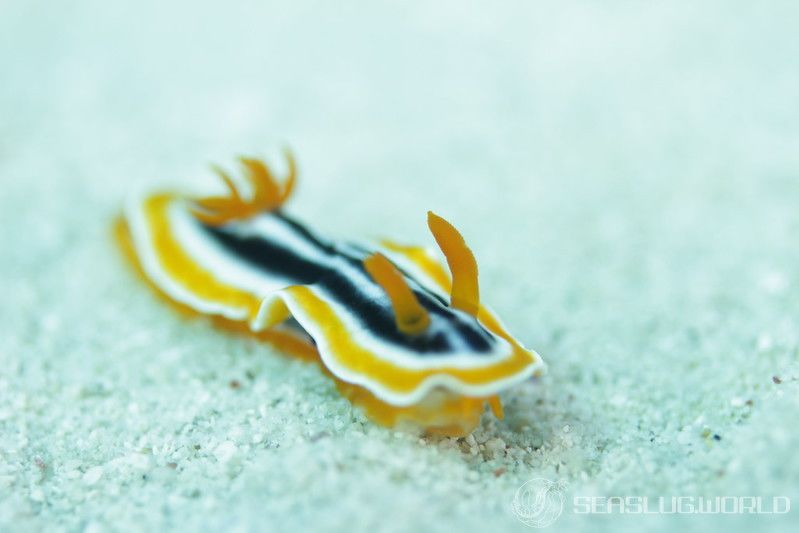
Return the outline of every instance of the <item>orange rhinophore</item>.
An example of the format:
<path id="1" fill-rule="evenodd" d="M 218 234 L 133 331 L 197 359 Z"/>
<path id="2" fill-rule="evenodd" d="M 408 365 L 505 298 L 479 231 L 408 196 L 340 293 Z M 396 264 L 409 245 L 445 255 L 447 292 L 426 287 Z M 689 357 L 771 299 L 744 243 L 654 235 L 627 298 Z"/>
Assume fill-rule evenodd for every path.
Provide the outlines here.
<path id="1" fill-rule="evenodd" d="M 401 272 L 382 254 L 378 252 L 370 256 L 363 261 L 366 269 L 375 282 L 379 284 L 385 291 L 390 300 L 394 311 L 398 329 L 404 333 L 411 335 L 416 335 L 425 331 L 430 324 L 430 320 L 428 312 L 419 302 Z"/>
<path id="2" fill-rule="evenodd" d="M 451 303 L 453 307 L 476 317 L 480 307 L 478 279 L 478 268 L 474 255 L 457 229 L 444 219 L 429 211 L 428 216 L 428 225 L 434 237 L 445 257 L 452 275 Z"/>

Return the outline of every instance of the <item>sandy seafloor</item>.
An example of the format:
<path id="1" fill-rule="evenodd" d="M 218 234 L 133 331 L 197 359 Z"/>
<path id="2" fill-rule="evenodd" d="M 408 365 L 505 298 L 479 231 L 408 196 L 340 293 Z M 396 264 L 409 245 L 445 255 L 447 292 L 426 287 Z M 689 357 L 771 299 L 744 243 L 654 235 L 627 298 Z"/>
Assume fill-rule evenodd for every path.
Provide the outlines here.
<path id="1" fill-rule="evenodd" d="M 390 3 L 377 7 L 367 2 L 204 3 L 4 1 L 0 11 L 0 530 L 463 531 L 528 531 L 510 510 L 516 489 L 532 477 L 567 482 L 565 511 L 549 531 L 786 530 L 799 526 L 799 207 L 799 8 L 795 2 Z M 287 359 L 268 347 L 181 317 L 154 298 L 123 263 L 109 236 L 110 222 L 130 193 L 164 185 L 202 192 L 216 187 L 207 163 L 231 163 L 238 153 L 274 156 L 285 143 L 293 146 L 301 167 L 301 184 L 289 211 L 335 237 L 387 236 L 432 245 L 423 216 L 431 208 L 452 219 L 464 232 L 481 264 L 482 295 L 520 339 L 546 357 L 549 374 L 503 394 L 508 417 L 500 423 L 488 415 L 470 440 L 422 438 L 376 427 L 351 408 L 317 368 Z M 591 496 L 790 496 L 794 509 L 782 516 L 575 515 L 572 497 Z"/>

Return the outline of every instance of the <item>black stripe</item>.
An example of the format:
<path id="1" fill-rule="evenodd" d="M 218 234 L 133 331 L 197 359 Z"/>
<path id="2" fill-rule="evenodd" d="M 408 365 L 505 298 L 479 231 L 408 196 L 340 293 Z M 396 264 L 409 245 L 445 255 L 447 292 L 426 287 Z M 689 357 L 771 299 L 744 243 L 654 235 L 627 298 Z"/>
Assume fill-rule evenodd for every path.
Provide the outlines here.
<path id="1" fill-rule="evenodd" d="M 261 235 L 242 235 L 236 232 L 231 225 L 217 227 L 200 225 L 208 235 L 231 254 L 263 272 L 289 280 L 292 284 L 315 285 L 351 311 L 352 316 L 364 327 L 386 341 L 418 353 L 438 356 L 456 352 L 455 335 L 467 346 L 470 352 L 491 354 L 492 338 L 474 319 L 455 312 L 435 294 L 420 287 L 412 288 L 420 302 L 429 312 L 434 325 L 426 333 L 413 337 L 404 334 L 397 329 L 389 298 L 373 299 L 360 290 L 358 283 L 374 283 L 364 269 L 362 261 L 370 251 L 364 250 L 363 256 L 352 253 L 362 248 L 354 246 L 338 246 L 321 240 L 299 223 L 279 213 L 268 214 L 286 224 L 297 237 L 316 249 L 325 260 L 318 261 L 302 256 L 291 249 Z M 342 262 L 357 273 L 358 278 L 355 282 L 350 275 L 343 272 Z"/>
<path id="2" fill-rule="evenodd" d="M 378 300 L 367 297 L 358 287 L 358 282 L 373 283 L 363 267 L 362 260 L 346 257 L 341 257 L 352 267 L 358 270 L 361 278 L 356 283 L 351 276 L 334 269 L 316 284 L 334 299 L 346 306 L 352 315 L 374 334 L 388 341 L 416 352 L 434 355 L 440 355 L 453 352 L 458 347 L 453 344 L 453 335 L 459 336 L 471 351 L 483 353 L 491 351 L 490 337 L 473 319 L 455 314 L 426 291 L 413 290 L 422 305 L 427 309 L 434 324 L 424 333 L 415 337 L 408 336 L 398 330 L 390 302 L 386 296 Z"/>
<path id="3" fill-rule="evenodd" d="M 325 264 L 313 261 L 299 255 L 293 250 L 257 235 L 244 236 L 237 233 L 229 226 L 221 226 L 217 227 L 199 224 L 201 228 L 220 245 L 232 254 L 258 269 L 288 280 L 293 284 L 313 284 L 326 274 L 330 268 Z M 320 247 L 320 253 L 329 255 L 324 248 Z"/>

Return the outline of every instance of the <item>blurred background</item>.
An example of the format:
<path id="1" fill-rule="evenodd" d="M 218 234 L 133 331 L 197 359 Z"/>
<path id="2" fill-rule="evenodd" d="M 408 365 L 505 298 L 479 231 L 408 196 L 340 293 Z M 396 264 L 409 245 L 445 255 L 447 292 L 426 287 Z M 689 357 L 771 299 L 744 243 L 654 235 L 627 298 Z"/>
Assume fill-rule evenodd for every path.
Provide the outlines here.
<path id="1" fill-rule="evenodd" d="M 102 529 L 113 526 L 259 529 L 265 522 L 309 528 L 523 529 L 507 508 L 517 487 L 532 476 L 566 480 L 576 494 L 783 494 L 796 489 L 798 315 L 799 145 L 799 9 L 795 2 L 383 2 L 55 2 L 2 0 L 0 9 L 0 294 L 0 525 Z M 434 208 L 460 226 L 480 261 L 483 294 L 518 337 L 546 358 L 550 376 L 507 397 L 509 420 L 480 428 L 475 444 L 394 436 L 354 415 L 317 371 L 287 363 L 263 348 L 182 322 L 157 303 L 120 260 L 108 234 L 111 221 L 130 193 L 164 186 L 197 191 L 216 186 L 208 164 L 229 166 L 240 153 L 277 158 L 283 145 L 292 147 L 300 165 L 300 184 L 289 210 L 338 238 L 384 236 L 428 244 L 424 213 Z M 556 526 L 638 528 L 641 522 L 593 521 L 565 513 Z M 235 396 L 225 384 L 252 371 L 251 389 Z M 725 526 L 747 528 L 774 524 L 735 516 Z M 674 519 L 655 515 L 648 524 L 670 529 Z M 213 453 L 229 441 L 237 450 L 232 467 L 227 453 Z M 701 517 L 682 526 L 705 527 Z"/>

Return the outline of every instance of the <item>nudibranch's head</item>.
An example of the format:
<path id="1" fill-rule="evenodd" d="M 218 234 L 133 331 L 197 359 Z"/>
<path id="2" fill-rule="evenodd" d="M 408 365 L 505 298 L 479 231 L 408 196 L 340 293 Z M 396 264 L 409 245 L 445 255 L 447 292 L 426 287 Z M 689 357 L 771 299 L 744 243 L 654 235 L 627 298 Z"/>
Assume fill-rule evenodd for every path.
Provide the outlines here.
<path id="1" fill-rule="evenodd" d="M 371 297 L 359 311 L 366 328 L 379 341 L 362 339 L 365 345 L 374 344 L 372 351 L 388 365 L 385 373 L 369 369 L 373 379 L 340 383 L 339 388 L 354 402 L 365 408 L 369 416 L 390 425 L 408 424 L 424 428 L 427 432 L 454 435 L 467 435 L 478 423 L 487 402 L 495 415 L 503 417 L 498 392 L 543 370 L 543 363 L 539 356 L 511 337 L 493 314 L 480 303 L 477 266 L 474 256 L 457 230 L 447 221 L 431 212 L 428 216 L 428 225 L 446 259 L 452 279 L 424 250 L 384 243 L 386 253 L 374 253 L 363 260 L 363 269 L 373 283 Z M 336 284 L 328 280 L 329 287 Z"/>

